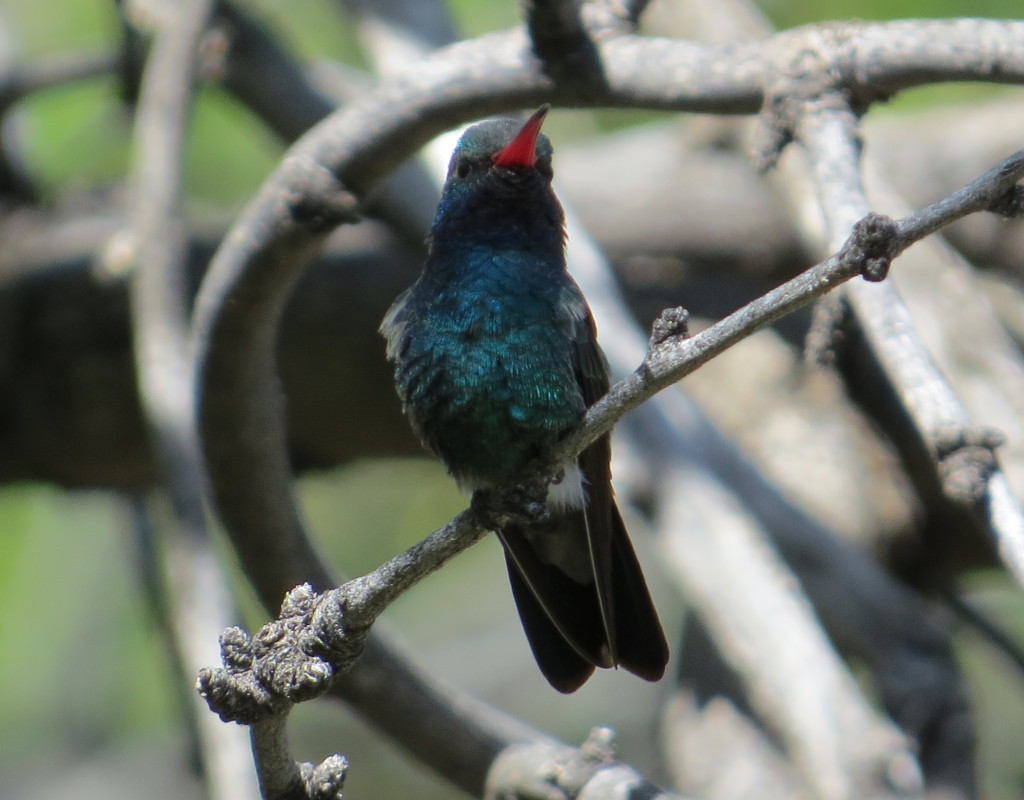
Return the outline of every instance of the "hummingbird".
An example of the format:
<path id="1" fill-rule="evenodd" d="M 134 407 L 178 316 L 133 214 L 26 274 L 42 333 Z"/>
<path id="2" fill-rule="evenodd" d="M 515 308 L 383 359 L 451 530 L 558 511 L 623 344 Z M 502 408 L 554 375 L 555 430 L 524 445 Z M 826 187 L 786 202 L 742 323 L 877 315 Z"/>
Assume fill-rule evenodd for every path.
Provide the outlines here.
<path id="1" fill-rule="evenodd" d="M 588 407 L 608 391 L 609 369 L 597 341 L 594 319 L 580 289 L 565 268 L 565 215 L 552 187 L 552 145 L 540 129 L 550 106 L 544 105 L 522 125 L 510 119 L 489 120 L 466 129 L 453 152 L 429 239 L 425 265 L 417 281 L 397 298 L 380 325 L 402 406 L 422 444 L 441 459 L 462 490 L 485 491 L 513 482 L 521 470 L 581 423 Z M 637 558 L 611 491 L 610 436 L 604 435 L 559 469 L 548 487 L 544 521 L 508 525 L 495 532 L 503 546 L 512 592 L 528 641 L 541 672 L 556 690 L 568 694 L 582 686 L 596 669 L 619 666 L 649 681 L 661 679 L 668 659 L 668 647 Z"/>

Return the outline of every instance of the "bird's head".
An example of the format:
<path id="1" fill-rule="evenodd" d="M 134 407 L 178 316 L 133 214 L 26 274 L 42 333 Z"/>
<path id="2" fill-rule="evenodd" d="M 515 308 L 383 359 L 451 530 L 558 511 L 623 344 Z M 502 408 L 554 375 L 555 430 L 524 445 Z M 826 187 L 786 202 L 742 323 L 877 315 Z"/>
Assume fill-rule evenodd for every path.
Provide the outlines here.
<path id="1" fill-rule="evenodd" d="M 447 180 L 451 182 L 473 182 L 490 175 L 493 179 L 513 182 L 530 173 L 539 173 L 548 183 L 552 176 L 552 147 L 550 141 L 540 130 L 549 108 L 545 103 L 524 124 L 505 118 L 486 121 L 467 129 L 458 142 L 449 165 Z"/>
<path id="2" fill-rule="evenodd" d="M 560 259 L 564 244 L 564 215 L 552 188 L 552 145 L 540 129 L 549 107 L 545 104 L 524 123 L 505 118 L 487 121 L 468 128 L 461 137 L 452 157 L 431 235 L 432 251 L 444 250 L 446 246 L 462 247 L 475 246 L 550 251 L 554 260 Z"/>

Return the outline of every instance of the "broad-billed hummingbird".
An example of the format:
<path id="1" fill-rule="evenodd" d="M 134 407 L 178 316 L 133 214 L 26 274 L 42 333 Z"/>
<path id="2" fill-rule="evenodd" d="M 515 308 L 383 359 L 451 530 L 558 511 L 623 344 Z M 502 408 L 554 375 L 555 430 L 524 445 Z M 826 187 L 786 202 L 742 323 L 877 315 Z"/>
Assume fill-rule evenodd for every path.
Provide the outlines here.
<path id="1" fill-rule="evenodd" d="M 488 490 L 511 482 L 530 460 L 541 456 L 582 420 L 587 408 L 608 391 L 609 375 L 589 307 L 576 283 L 566 271 L 564 214 L 552 187 L 552 146 L 540 129 L 549 107 L 543 106 L 521 126 L 506 118 L 488 121 L 466 129 L 454 151 L 430 236 L 427 259 L 419 279 L 395 301 L 381 325 L 398 392 L 416 433 L 427 448 L 440 457 L 463 490 Z M 511 586 L 526 635 L 540 669 L 553 687 L 566 694 L 579 688 L 597 668 L 620 666 L 652 682 L 662 676 L 668 657 L 667 644 L 640 567 L 612 495 L 610 480 L 610 441 L 606 434 L 561 468 L 547 495 L 548 518 L 539 524 L 511 525 L 497 531 L 505 553 Z"/>

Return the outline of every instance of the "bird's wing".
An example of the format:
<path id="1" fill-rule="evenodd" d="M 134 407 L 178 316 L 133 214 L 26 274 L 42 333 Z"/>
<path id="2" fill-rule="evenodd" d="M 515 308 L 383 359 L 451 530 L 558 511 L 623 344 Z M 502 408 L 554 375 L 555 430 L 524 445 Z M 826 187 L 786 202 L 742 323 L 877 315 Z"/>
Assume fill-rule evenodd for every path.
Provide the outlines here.
<path id="1" fill-rule="evenodd" d="M 513 594 L 526 635 L 538 664 L 548 681 L 561 692 L 572 692 L 586 681 L 596 666 L 611 667 L 614 661 L 606 642 L 606 636 L 592 582 L 580 583 L 557 564 L 547 561 L 536 545 L 539 537 L 576 539 L 582 548 L 584 539 L 582 512 L 551 519 L 528 530 L 518 526 L 509 526 L 497 532 L 505 551 Z"/>
<path id="2" fill-rule="evenodd" d="M 410 287 L 401 293 L 392 304 L 386 313 L 379 327 L 379 331 L 386 340 L 386 356 L 389 361 L 395 362 L 399 355 L 399 351 L 405 338 L 405 330 L 408 324 L 405 318 L 407 307 L 407 302 L 411 295 L 414 287 Z"/>
<path id="3" fill-rule="evenodd" d="M 408 388 L 407 379 L 401 376 L 403 363 L 407 372 L 410 360 L 414 361 L 423 355 L 409 352 L 415 350 L 416 338 L 409 336 L 409 329 L 417 323 L 416 311 L 412 302 L 417 284 L 412 285 L 398 296 L 386 313 L 378 329 L 386 341 L 386 358 L 396 366 L 395 379 L 396 390 L 402 402 L 403 410 L 409 421 L 414 434 L 424 447 L 432 454 L 439 455 L 436 441 L 431 437 L 418 418 L 408 401 Z"/>
<path id="4" fill-rule="evenodd" d="M 613 657 L 617 655 L 616 626 L 614 618 L 613 547 L 617 532 L 615 527 L 618 520 L 612 495 L 610 464 L 610 435 L 604 435 L 585 449 L 578 457 L 577 463 L 583 475 L 587 498 L 584 514 L 595 589 L 609 648 Z M 577 302 L 573 335 L 572 364 L 585 406 L 588 408 L 607 392 L 610 385 L 609 370 L 604 356 L 597 342 L 596 327 L 591 313 L 577 287 L 573 286 Z"/>
<path id="5" fill-rule="evenodd" d="M 615 663 L 648 680 L 658 680 L 663 674 L 668 658 L 668 646 L 639 564 L 613 496 L 610 465 L 610 435 L 604 435 L 579 454 L 578 464 L 585 477 L 588 496 L 585 515 L 596 592 L 611 654 Z M 574 350 L 574 366 L 585 404 L 589 408 L 609 390 L 610 378 L 607 363 L 597 343 L 595 326 L 588 308 L 584 304 L 585 313 L 578 324 Z"/>

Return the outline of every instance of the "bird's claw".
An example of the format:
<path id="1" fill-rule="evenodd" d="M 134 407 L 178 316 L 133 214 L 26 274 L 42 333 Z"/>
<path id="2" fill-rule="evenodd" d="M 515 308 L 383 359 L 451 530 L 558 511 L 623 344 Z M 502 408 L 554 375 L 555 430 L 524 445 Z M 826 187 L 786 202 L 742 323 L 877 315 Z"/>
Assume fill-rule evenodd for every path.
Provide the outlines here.
<path id="1" fill-rule="evenodd" d="M 483 526 L 491 530 L 498 530 L 510 524 L 535 524 L 548 521 L 550 514 L 547 504 L 547 488 L 545 483 L 537 481 L 530 481 L 516 484 L 500 489 L 477 489 L 473 494 L 470 505 L 471 509 Z"/>

